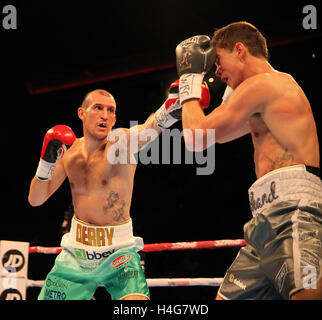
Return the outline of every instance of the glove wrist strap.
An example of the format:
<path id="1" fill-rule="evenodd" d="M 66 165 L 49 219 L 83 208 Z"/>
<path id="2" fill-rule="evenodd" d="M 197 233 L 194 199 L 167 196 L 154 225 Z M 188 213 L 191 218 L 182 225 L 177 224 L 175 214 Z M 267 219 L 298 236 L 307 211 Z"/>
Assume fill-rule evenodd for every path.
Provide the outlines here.
<path id="1" fill-rule="evenodd" d="M 38 180 L 43 181 L 51 180 L 53 172 L 56 166 L 56 163 L 58 162 L 52 163 L 48 162 L 42 159 L 40 159 L 36 173 L 36 176 Z"/>
<path id="2" fill-rule="evenodd" d="M 178 120 L 171 116 L 172 115 L 168 112 L 170 111 L 166 109 L 165 104 L 164 102 L 163 104 L 154 114 L 155 120 L 160 128 L 168 128 L 173 124 L 178 121 Z"/>
<path id="3" fill-rule="evenodd" d="M 204 76 L 204 73 L 199 74 L 193 73 L 186 73 L 188 74 L 183 74 L 180 78 L 179 87 L 179 91 L 180 101 L 182 105 L 185 101 L 192 99 L 201 99 L 202 85 L 203 80 Z"/>

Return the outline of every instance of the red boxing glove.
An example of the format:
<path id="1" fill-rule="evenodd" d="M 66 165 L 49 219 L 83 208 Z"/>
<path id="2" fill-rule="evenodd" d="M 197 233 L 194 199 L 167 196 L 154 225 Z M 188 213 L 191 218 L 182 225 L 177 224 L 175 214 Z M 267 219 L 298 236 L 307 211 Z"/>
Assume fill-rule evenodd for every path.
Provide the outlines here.
<path id="1" fill-rule="evenodd" d="M 169 94 L 168 98 L 165 102 L 165 107 L 175 121 L 173 123 L 177 121 L 182 119 L 181 113 L 182 109 L 179 98 L 179 80 L 176 80 L 170 85 L 169 90 Z"/>
<path id="2" fill-rule="evenodd" d="M 182 107 L 180 103 L 179 96 L 179 79 L 171 84 L 169 88 L 169 94 L 168 98 L 162 106 L 157 110 L 155 114 L 155 118 L 159 126 L 163 128 L 168 128 L 177 121 L 182 119 Z M 206 109 L 210 103 L 210 94 L 209 89 L 207 83 L 203 80 L 201 87 L 201 97 L 199 101 L 200 105 L 202 109 Z"/>
<path id="3" fill-rule="evenodd" d="M 42 148 L 40 161 L 37 169 L 36 176 L 40 181 L 50 180 L 57 163 L 61 158 L 66 150 L 72 145 L 76 138 L 75 134 L 70 127 L 63 125 L 58 125 L 48 130 L 44 138 L 43 144 Z"/>
<path id="4" fill-rule="evenodd" d="M 179 79 L 178 79 L 170 85 L 169 90 L 169 96 L 166 102 L 165 106 L 167 110 L 175 103 L 176 103 L 179 97 Z M 211 97 L 210 96 L 210 92 L 206 81 L 203 81 L 201 87 L 201 97 L 199 101 L 202 109 L 206 109 L 209 106 Z M 181 119 L 181 107 L 180 110 L 180 117 L 176 118 L 179 120 Z"/>
<path id="5" fill-rule="evenodd" d="M 179 97 L 179 80 L 177 80 L 171 84 L 169 88 L 169 94 L 168 98 L 163 104 L 155 113 L 155 119 L 159 127 L 165 128 L 169 128 L 171 126 L 176 122 L 181 119 L 181 114 L 182 108 L 180 104 Z"/>
<path id="6" fill-rule="evenodd" d="M 208 105 L 209 107 L 211 97 L 210 96 L 210 92 L 207 84 L 206 81 L 204 81 L 202 82 L 201 99 L 199 101 L 201 108 L 204 109 L 208 108 Z"/>

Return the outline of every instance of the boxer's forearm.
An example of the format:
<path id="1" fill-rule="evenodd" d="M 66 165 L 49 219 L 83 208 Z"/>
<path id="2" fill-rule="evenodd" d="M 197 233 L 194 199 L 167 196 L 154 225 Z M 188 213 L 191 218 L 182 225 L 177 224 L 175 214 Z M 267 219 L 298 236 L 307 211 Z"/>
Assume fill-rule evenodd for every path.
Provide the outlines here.
<path id="1" fill-rule="evenodd" d="M 147 129 L 151 129 L 156 130 L 156 133 L 159 134 L 162 132 L 162 128 L 158 126 L 158 124 L 156 120 L 155 121 L 154 113 L 147 118 L 147 119 L 144 124 L 140 125 L 139 126 L 139 132 L 144 130 Z"/>
<path id="2" fill-rule="evenodd" d="M 207 140 L 207 128 L 204 128 L 204 123 L 205 115 L 199 104 L 199 100 L 190 100 L 185 102 L 183 106 L 182 117 L 182 124 L 184 131 L 184 137 L 186 146 L 188 150 L 193 151 L 200 151 L 206 149 L 209 145 L 214 144 Z"/>
<path id="3" fill-rule="evenodd" d="M 192 100 L 185 103 L 183 107 L 183 129 L 190 129 L 194 137 L 202 133 L 204 148 L 206 148 L 206 142 L 209 147 L 209 141 L 207 142 L 207 130 L 215 130 L 215 142 L 220 143 L 225 143 L 236 139 L 250 133 L 250 129 L 248 123 L 248 119 L 244 119 L 236 117 L 237 112 L 235 113 L 230 112 L 226 106 L 227 102 L 224 102 L 210 113 L 206 117 L 198 105 L 198 101 Z M 185 137 L 186 139 L 187 134 L 185 132 Z M 212 144 L 210 140 L 210 145 Z"/>
<path id="4" fill-rule="evenodd" d="M 63 165 L 64 159 L 60 159 L 52 175 L 51 179 L 45 180 L 40 179 L 35 176 L 31 181 L 29 193 L 28 198 L 29 203 L 33 206 L 38 206 L 44 203 L 61 185 L 64 181 L 67 176 Z"/>
<path id="5" fill-rule="evenodd" d="M 29 191 L 28 200 L 31 206 L 39 206 L 45 202 L 48 198 L 49 190 L 49 186 L 51 182 L 52 181 L 41 181 L 34 177 L 31 182 Z"/>
<path id="6" fill-rule="evenodd" d="M 189 129 L 193 131 L 197 129 L 204 129 L 203 126 L 203 120 L 205 117 L 204 111 L 200 108 L 199 101 L 195 99 L 194 100 L 190 100 L 184 103 L 183 108 L 182 117 L 183 129 Z"/>
<path id="7" fill-rule="evenodd" d="M 159 127 L 156 120 L 155 119 L 154 114 L 151 114 L 144 123 L 139 125 L 135 128 L 133 129 L 137 129 L 137 131 L 132 129 L 131 131 L 133 132 L 137 132 L 138 136 L 138 144 L 139 150 L 157 138 L 162 131 L 162 128 Z"/>
<path id="8" fill-rule="evenodd" d="M 229 134 L 225 136 L 220 137 L 216 136 L 216 142 L 222 144 L 222 143 L 226 143 L 237 139 L 246 135 L 250 133 L 250 130 L 248 122 L 245 122 L 244 126 L 242 126 L 239 130 Z"/>

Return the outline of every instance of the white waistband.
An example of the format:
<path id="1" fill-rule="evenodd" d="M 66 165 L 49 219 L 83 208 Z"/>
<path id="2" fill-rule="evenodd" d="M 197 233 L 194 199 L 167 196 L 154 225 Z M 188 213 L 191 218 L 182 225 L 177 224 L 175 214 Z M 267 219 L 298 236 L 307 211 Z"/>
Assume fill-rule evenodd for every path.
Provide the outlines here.
<path id="1" fill-rule="evenodd" d="M 294 165 L 296 166 L 285 167 L 270 172 L 257 180 L 248 190 L 249 196 L 250 206 L 253 216 L 254 216 L 261 212 L 270 206 L 282 201 L 293 200 L 315 200 L 322 203 L 322 183 L 319 177 L 307 171 L 305 165 Z"/>
<path id="2" fill-rule="evenodd" d="M 80 220 L 75 217 L 73 217 L 71 224 L 70 234 L 70 238 L 76 242 L 87 246 L 100 247 L 114 246 L 120 243 L 123 243 L 129 241 L 133 238 L 132 220 L 130 219 L 126 222 L 120 225 L 110 226 L 109 225 L 105 226 L 92 225 L 84 222 Z"/>

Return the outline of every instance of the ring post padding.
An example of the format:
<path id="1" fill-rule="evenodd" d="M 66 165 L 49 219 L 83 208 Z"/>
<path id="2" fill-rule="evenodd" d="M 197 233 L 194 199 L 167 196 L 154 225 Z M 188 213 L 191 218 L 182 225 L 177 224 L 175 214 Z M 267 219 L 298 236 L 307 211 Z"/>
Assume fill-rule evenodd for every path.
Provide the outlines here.
<path id="1" fill-rule="evenodd" d="M 27 277 L 28 273 L 29 247 L 29 242 L 20 242 L 14 241 L 0 240 L 0 300 L 26 300 Z"/>

